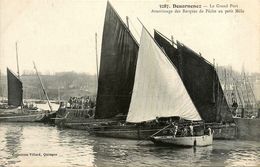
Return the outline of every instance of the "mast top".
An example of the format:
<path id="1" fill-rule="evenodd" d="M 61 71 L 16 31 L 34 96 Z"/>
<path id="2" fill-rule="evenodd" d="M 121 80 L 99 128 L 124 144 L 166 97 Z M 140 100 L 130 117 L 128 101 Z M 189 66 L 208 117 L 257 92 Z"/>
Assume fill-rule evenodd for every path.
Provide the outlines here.
<path id="1" fill-rule="evenodd" d="M 16 54 L 17 68 L 17 75 L 20 80 L 19 64 L 18 53 L 18 45 L 16 40 Z"/>

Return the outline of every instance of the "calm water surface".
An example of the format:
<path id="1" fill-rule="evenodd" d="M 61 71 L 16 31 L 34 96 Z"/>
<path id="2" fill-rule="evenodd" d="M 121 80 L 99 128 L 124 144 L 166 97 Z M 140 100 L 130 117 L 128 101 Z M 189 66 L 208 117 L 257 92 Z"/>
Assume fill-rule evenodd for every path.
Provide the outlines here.
<path id="1" fill-rule="evenodd" d="M 193 149 L 194 148 L 171 148 L 154 146 L 151 142 L 147 141 L 140 144 L 138 141 L 121 139 L 103 138 L 90 136 L 85 131 L 62 129 L 41 124 L 9 123 L 0 123 L 0 166 L 30 166 L 34 167 L 39 166 L 98 166 L 96 167 L 110 166 L 184 166 L 260 166 L 260 142 L 238 141 L 214 141 L 213 146 Z"/>

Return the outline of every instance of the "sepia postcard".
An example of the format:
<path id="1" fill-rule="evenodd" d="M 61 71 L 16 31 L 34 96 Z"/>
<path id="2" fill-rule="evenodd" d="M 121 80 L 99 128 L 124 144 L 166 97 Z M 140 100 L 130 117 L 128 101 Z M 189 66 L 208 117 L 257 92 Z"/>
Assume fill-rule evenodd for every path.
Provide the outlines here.
<path id="1" fill-rule="evenodd" d="M 260 166 L 260 0 L 225 0 L 77 0 L 0 0 L 0 167 L 47 167 L 80 166 L 84 167 L 137 166 L 145 167 L 150 166 L 213 166 Z"/>

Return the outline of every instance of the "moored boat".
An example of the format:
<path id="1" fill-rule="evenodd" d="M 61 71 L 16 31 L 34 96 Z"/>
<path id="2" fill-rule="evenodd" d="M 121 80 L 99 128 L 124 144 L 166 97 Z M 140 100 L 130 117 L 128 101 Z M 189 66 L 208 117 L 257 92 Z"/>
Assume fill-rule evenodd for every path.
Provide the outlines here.
<path id="1" fill-rule="evenodd" d="M 50 117 L 50 113 L 48 111 L 36 109 L 27 108 L 23 103 L 23 86 L 22 82 L 19 77 L 14 74 L 11 70 L 7 68 L 7 72 L 8 90 L 8 105 L 1 109 L 0 112 L 0 122 L 44 122 L 46 117 Z"/>
<path id="2" fill-rule="evenodd" d="M 149 140 L 149 137 L 153 135 L 155 133 L 163 128 L 165 126 L 155 125 L 151 126 L 151 124 L 137 124 L 125 123 L 125 120 L 122 121 L 122 123 L 117 122 L 119 121 L 113 123 L 107 122 L 93 127 L 92 132 L 97 136 L 104 137 L 121 138 L 125 139 L 144 140 Z"/>
<path id="3" fill-rule="evenodd" d="M 129 110 L 127 117 L 127 122 L 138 123 L 151 120 L 156 120 L 159 118 L 164 118 L 179 117 L 185 120 L 192 121 L 203 121 L 199 113 L 185 87 L 175 67 L 167 56 L 151 36 L 147 30 L 143 27 L 140 43 L 136 71 L 135 82 Z M 179 130 L 178 125 L 174 125 L 179 121 L 174 122 L 170 119 L 166 128 L 173 125 L 172 135 L 166 134 L 159 135 L 155 134 L 151 136 L 151 140 L 155 143 L 159 143 L 183 146 L 204 146 L 211 145 L 213 140 L 213 135 L 209 129 L 209 136 L 202 134 L 198 134 L 194 135 L 193 126 L 190 126 L 190 134 L 187 133 L 187 126 L 183 127 L 182 130 L 181 136 L 177 135 Z M 154 101 L 154 97 L 156 97 L 156 101 Z"/>
<path id="4" fill-rule="evenodd" d="M 164 136 L 155 136 L 151 137 L 151 139 L 155 144 L 166 145 L 182 146 L 185 147 L 202 146 L 207 146 L 212 145 L 213 141 L 213 135 L 211 132 L 209 135 L 195 136 L 177 137 L 172 136 L 174 135 Z"/>
<path id="5" fill-rule="evenodd" d="M 111 126 L 110 122 L 114 122 L 115 119 L 119 125 L 118 117 L 115 116 L 119 114 L 123 115 L 127 114 L 131 96 L 135 71 L 134 68 L 136 64 L 136 60 L 138 49 L 138 44 L 127 27 L 113 8 L 109 1 L 107 5 L 105 20 L 103 35 L 100 68 L 98 83 L 98 89 L 97 102 L 94 114 L 88 114 L 89 109 L 81 108 L 66 107 L 58 111 L 55 119 L 55 123 L 64 127 L 76 129 L 83 129 L 88 130 L 94 124 L 95 130 L 99 129 L 96 133 L 103 133 L 103 126 L 107 127 L 106 122 Z M 125 123 L 125 118 L 123 120 Z"/>
<path id="6" fill-rule="evenodd" d="M 131 110 L 130 103 L 132 103 L 134 90 L 133 89 L 134 85 L 139 85 L 142 81 L 148 77 L 153 76 L 154 80 L 144 85 L 140 92 L 148 85 L 149 89 L 143 97 L 139 99 L 140 103 L 145 102 L 149 96 L 153 96 L 151 102 L 153 104 L 158 102 L 163 104 L 162 100 L 169 101 L 169 99 L 160 99 L 158 94 L 167 94 L 166 89 L 159 88 L 160 92 L 154 96 L 151 93 L 158 89 L 158 83 L 161 79 L 159 75 L 154 76 L 153 72 L 157 74 L 161 67 L 156 66 L 156 64 L 147 71 L 143 78 L 139 78 L 141 81 L 136 80 L 135 78 L 138 74 L 137 70 L 139 57 L 138 53 L 139 45 L 131 34 L 131 32 L 113 8 L 108 2 L 103 33 L 101 55 L 100 72 L 98 85 L 97 108 L 95 115 L 96 119 L 112 118 L 119 114 L 128 115 Z M 218 79 L 215 73 L 213 66 L 207 62 L 202 58 L 196 58 L 198 57 L 194 52 L 189 50 L 185 53 L 186 46 L 185 48 L 180 45 L 177 52 L 183 51 L 185 61 L 188 61 L 190 53 L 194 57 L 192 66 L 203 65 L 199 70 L 201 74 L 203 70 L 207 69 L 207 76 L 203 79 L 204 85 L 207 83 L 207 89 L 202 91 L 204 97 L 196 98 L 200 95 L 193 90 L 201 90 L 203 86 L 197 84 L 197 79 L 192 79 L 196 74 L 197 72 L 189 73 L 190 68 L 186 68 L 188 64 L 184 67 L 181 61 L 178 65 L 178 67 L 185 68 L 185 72 L 181 72 L 181 70 L 177 70 L 178 74 L 182 73 L 181 82 L 184 82 L 185 89 L 188 89 L 188 94 L 194 102 L 196 108 L 198 108 L 203 120 L 210 123 L 215 122 L 232 122 L 232 116 L 225 104 L 225 100 L 221 91 L 218 85 Z M 137 139 L 148 139 L 150 135 L 155 133 L 166 125 L 155 126 L 151 127 L 149 121 L 133 123 L 123 119 L 122 121 L 112 125 L 111 124 L 103 125 L 94 128 L 94 133 L 99 136 L 115 137 Z M 171 82 L 175 85 L 175 81 L 172 81 L 169 75 L 164 82 Z M 167 56 L 169 62 L 173 61 L 168 55 L 162 55 L 162 57 Z M 173 62 L 169 68 L 177 68 Z M 146 62 L 150 62 L 150 57 L 143 61 Z M 176 52 L 172 52 L 171 57 L 175 56 Z M 160 109 L 157 105 L 157 110 L 164 109 L 163 105 Z M 161 73 L 165 76 L 165 71 Z M 138 112 L 136 117 L 140 117 Z M 210 100 L 212 99 L 216 100 L 213 102 Z M 145 69 L 149 67 L 141 67 Z M 112 68 L 116 66 L 118 68 Z M 159 83 L 162 85 L 165 83 Z M 144 106 L 143 110 L 146 110 Z"/>
<path id="7" fill-rule="evenodd" d="M 89 130 L 89 124 L 94 121 L 95 107 L 94 101 L 89 97 L 71 97 L 68 102 L 64 101 L 60 103 L 60 106 L 56 114 L 56 118 L 54 119 L 55 124 L 59 127 L 69 128 L 83 130 Z"/>
<path id="8" fill-rule="evenodd" d="M 44 118 L 46 117 L 47 113 L 41 111 L 37 112 L 34 111 L 30 112 L 29 110 L 21 113 L 21 110 L 15 110 L 19 112 L 17 113 L 18 112 L 13 113 L 15 112 L 2 113 L 0 116 L 0 122 L 44 122 Z"/>
<path id="9" fill-rule="evenodd" d="M 94 118 L 85 117 L 86 111 L 79 109 L 72 109 L 66 108 L 62 113 L 57 115 L 55 122 L 62 124 L 66 127 L 89 130 L 89 129 L 98 136 L 118 137 L 122 138 L 141 139 L 147 139 L 153 134 L 165 126 L 166 125 L 150 126 L 150 121 L 144 121 L 141 123 L 129 122 L 124 118 L 114 121 L 117 115 L 125 115 L 129 114 L 134 84 L 141 84 L 135 80 L 139 46 L 132 34 L 129 28 L 122 20 L 109 2 L 108 1 L 106 11 L 102 42 L 101 57 L 98 84 L 97 104 L 95 112 Z M 233 122 L 229 118 L 229 112 L 225 105 L 224 97 L 221 96 L 221 90 L 219 88 L 214 69 L 211 64 L 209 64 L 203 59 L 197 59 L 198 55 L 192 55 L 195 60 L 190 66 L 199 66 L 196 64 L 203 64 L 199 72 L 199 76 L 205 68 L 209 71 L 203 80 L 203 82 L 208 83 L 206 91 L 202 91 L 202 86 L 197 83 L 198 79 L 192 79 L 196 73 L 189 73 L 190 68 L 186 68 L 189 64 L 185 64 L 186 66 L 182 66 L 183 62 L 178 65 L 186 70 L 182 73 L 181 82 L 184 82 L 184 85 L 187 90 L 190 97 L 195 104 L 195 108 L 198 108 L 202 118 L 206 122 Z M 159 74 L 155 76 L 154 84 L 146 84 L 149 86 L 149 91 L 147 91 L 143 98 L 139 98 L 140 102 L 145 102 L 145 100 L 157 87 L 156 82 L 161 79 Z M 193 52 L 180 45 L 178 52 L 182 50 L 185 55 L 184 59 L 188 58 Z M 151 101 L 160 103 L 164 100 L 168 102 L 172 100 L 165 98 L 160 99 L 156 94 Z M 143 77 L 149 77 L 150 73 L 156 73 L 160 67 L 157 69 L 153 67 L 153 71 L 146 71 L 147 75 Z M 196 100 L 199 95 L 195 90 L 199 90 L 204 93 L 199 102 Z M 167 78 L 164 82 L 170 82 L 174 85 L 175 81 Z M 160 88 L 160 94 L 168 93 L 165 90 Z M 176 68 L 176 64 L 171 64 L 172 68 Z M 161 108 L 157 106 L 157 110 L 163 109 L 163 107 Z M 173 61 L 169 57 L 167 61 Z M 178 70 L 177 69 L 178 74 L 182 72 Z M 149 58 L 145 61 L 149 62 Z M 164 71 L 162 75 L 166 75 Z M 219 95 L 215 92 L 220 92 Z"/>

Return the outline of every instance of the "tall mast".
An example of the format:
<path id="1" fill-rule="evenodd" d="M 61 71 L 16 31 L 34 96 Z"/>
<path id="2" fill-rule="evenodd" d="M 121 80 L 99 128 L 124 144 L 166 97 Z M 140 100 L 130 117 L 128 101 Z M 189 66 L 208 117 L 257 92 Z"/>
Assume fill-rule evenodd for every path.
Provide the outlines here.
<path id="1" fill-rule="evenodd" d="M 251 95 L 250 98 L 251 96 L 253 103 L 252 101 L 252 105 L 255 105 L 256 103 L 256 98 L 254 93 L 253 90 L 251 83 L 248 77 L 249 76 L 246 76 L 246 80 L 248 84 L 249 88 L 249 91 Z"/>
<path id="2" fill-rule="evenodd" d="M 96 68 L 97 72 L 96 70 L 97 80 L 97 85 L 98 83 L 99 74 L 98 69 L 98 59 L 97 46 L 97 33 L 95 33 L 95 44 L 96 58 Z"/>
<path id="3" fill-rule="evenodd" d="M 58 87 L 58 102 L 60 103 L 61 100 L 60 95 L 60 87 Z"/>
<path id="4" fill-rule="evenodd" d="M 215 59 L 213 59 L 213 70 L 214 68 L 213 77 L 213 84 L 212 89 L 213 87 L 212 92 L 213 90 L 212 95 L 212 100 L 214 104 L 216 100 L 215 97 L 215 81 L 217 73 L 216 75 L 215 72 Z"/>
<path id="5" fill-rule="evenodd" d="M 226 68 L 224 66 L 224 94 L 226 94 L 226 83 L 227 85 L 226 80 Z"/>
<path id="6" fill-rule="evenodd" d="M 220 84 L 218 80 L 217 85 L 217 98 L 219 95 L 219 84 Z M 218 63 L 216 63 L 216 72 L 218 77 L 219 75 L 219 74 L 218 71 L 219 73 L 218 68 Z"/>
<path id="7" fill-rule="evenodd" d="M 2 87 L 2 81 L 1 68 L 0 71 L 0 96 L 2 99 L 0 100 L 3 100 L 3 96 Z"/>
<path id="8" fill-rule="evenodd" d="M 20 78 L 19 65 L 18 52 L 18 46 L 16 41 L 16 54 L 17 68 L 17 73 L 19 80 Z"/>
<path id="9" fill-rule="evenodd" d="M 126 18 L 127 28 L 130 29 L 129 26 L 129 17 L 127 15 Z"/>
<path id="10" fill-rule="evenodd" d="M 17 68 L 17 75 L 20 80 L 19 64 L 18 53 L 18 44 L 16 41 L 16 54 Z M 23 101 L 22 99 L 21 107 L 21 111 L 23 111 Z"/>
<path id="11" fill-rule="evenodd" d="M 232 74 L 231 78 L 232 77 L 234 83 L 235 89 L 237 95 L 239 100 L 242 107 L 243 108 L 244 107 L 244 103 L 241 97 L 238 87 L 239 86 L 238 83 L 237 79 L 235 79 L 235 78 Z"/>
<path id="12" fill-rule="evenodd" d="M 35 71 L 36 71 L 37 76 L 40 82 L 42 88 L 45 96 L 46 96 L 47 101 L 51 112 L 53 111 L 48 97 L 47 92 L 46 92 L 41 79 L 39 75 L 36 67 L 35 62 L 33 62 Z"/>
<path id="13" fill-rule="evenodd" d="M 217 93 L 216 91 L 217 95 L 217 99 L 215 99 L 216 101 L 216 105 L 218 109 L 219 107 L 219 103 L 220 105 L 219 100 L 220 100 L 219 97 L 220 93 L 219 92 L 219 88 L 221 87 L 220 83 L 221 85 L 220 80 L 217 80 L 216 84 L 217 82 Z M 219 75 L 218 62 L 217 64 L 216 62 L 216 73 L 218 77 Z"/>
<path id="14" fill-rule="evenodd" d="M 173 35 L 171 35 L 171 40 L 173 46 L 174 44 L 174 40 Z"/>
<path id="15" fill-rule="evenodd" d="M 247 99 L 247 106 L 250 105 L 251 105 L 251 101 L 249 97 L 249 93 L 247 85 L 246 77 L 245 70 L 243 74 L 243 79 L 245 90 L 246 95 Z"/>
<path id="16" fill-rule="evenodd" d="M 40 101 L 41 100 L 43 100 L 41 94 L 40 90 L 38 90 L 39 94 Z"/>

